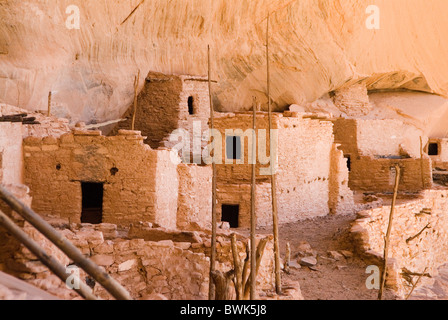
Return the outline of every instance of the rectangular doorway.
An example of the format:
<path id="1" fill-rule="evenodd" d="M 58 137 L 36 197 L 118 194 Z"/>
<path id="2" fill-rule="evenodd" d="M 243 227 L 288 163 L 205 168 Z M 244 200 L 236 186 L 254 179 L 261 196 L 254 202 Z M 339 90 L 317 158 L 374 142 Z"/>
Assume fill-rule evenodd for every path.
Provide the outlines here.
<path id="1" fill-rule="evenodd" d="M 102 223 L 103 199 L 103 183 L 93 183 L 81 182 L 82 192 L 82 204 L 81 223 L 99 224 Z"/>
<path id="2" fill-rule="evenodd" d="M 222 206 L 222 210 L 221 221 L 225 221 L 230 223 L 230 228 L 238 228 L 239 224 L 239 205 L 231 205 L 223 204 Z"/>

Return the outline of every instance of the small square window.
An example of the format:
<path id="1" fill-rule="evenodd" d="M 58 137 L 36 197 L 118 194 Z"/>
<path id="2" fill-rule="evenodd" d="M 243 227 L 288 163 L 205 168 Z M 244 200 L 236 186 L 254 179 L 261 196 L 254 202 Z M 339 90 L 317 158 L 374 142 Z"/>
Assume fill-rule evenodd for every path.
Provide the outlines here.
<path id="1" fill-rule="evenodd" d="M 194 106 L 194 98 L 191 96 L 189 96 L 188 99 L 188 111 L 190 115 L 193 115 L 195 113 Z"/>
<path id="2" fill-rule="evenodd" d="M 438 143 L 429 143 L 428 148 L 428 155 L 432 156 L 436 156 L 439 155 L 439 148 Z"/>
<path id="3" fill-rule="evenodd" d="M 239 136 L 226 136 L 226 155 L 227 159 L 241 160 L 241 137 Z"/>

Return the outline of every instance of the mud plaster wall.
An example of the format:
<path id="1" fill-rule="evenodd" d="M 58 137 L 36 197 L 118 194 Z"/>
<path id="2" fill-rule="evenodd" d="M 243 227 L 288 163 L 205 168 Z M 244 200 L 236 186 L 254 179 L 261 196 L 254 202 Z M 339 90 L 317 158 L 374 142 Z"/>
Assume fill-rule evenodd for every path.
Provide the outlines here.
<path id="1" fill-rule="evenodd" d="M 22 132 L 23 128 L 21 123 L 0 122 L 0 183 L 7 184 L 19 184 L 23 183 L 23 164 L 22 141 Z"/>
<path id="2" fill-rule="evenodd" d="M 238 225 L 242 227 L 246 227 L 250 226 L 251 198 L 251 185 L 246 183 L 242 183 L 240 184 L 219 184 L 217 187 L 217 208 L 216 208 L 218 219 L 221 220 L 222 212 L 222 204 L 233 205 L 239 205 L 239 216 Z M 272 225 L 272 218 L 271 187 L 271 183 L 258 183 L 256 186 L 255 201 L 255 206 L 257 222 L 257 227 L 267 226 Z"/>
<path id="3" fill-rule="evenodd" d="M 339 145 L 333 143 L 331 153 L 331 160 L 329 184 L 329 203 L 330 213 L 335 214 L 347 214 L 355 212 L 355 207 L 353 191 L 348 187 L 349 173 L 347 165 L 347 160 L 344 156 L 342 151 L 338 149 Z"/>
<path id="4" fill-rule="evenodd" d="M 346 154 L 351 155 L 353 162 L 359 156 L 398 156 L 403 155 L 403 151 L 413 158 L 420 158 L 420 136 L 423 136 L 423 143 L 426 138 L 421 130 L 411 125 L 406 124 L 399 120 L 392 119 L 374 120 L 348 119 L 338 119 L 333 121 L 334 127 L 335 141 L 341 145 L 341 149 Z"/>
<path id="5" fill-rule="evenodd" d="M 432 276 L 436 275 L 438 267 L 448 262 L 446 253 L 448 249 L 448 191 L 434 190 L 424 190 L 420 199 L 409 201 L 395 206 L 392 230 L 390 238 L 389 255 L 391 262 L 388 266 L 388 284 L 403 295 L 409 293 L 411 286 L 401 274 L 404 268 L 412 272 L 421 273 L 427 267 L 427 272 Z M 390 205 L 360 212 L 359 217 L 355 222 L 352 229 L 358 248 L 369 256 L 382 260 L 384 247 L 384 239 L 389 219 Z M 418 285 L 430 284 L 432 280 L 426 277 L 422 277 Z M 415 236 L 429 224 L 430 228 L 425 230 L 416 238 L 406 241 Z M 417 277 L 413 276 L 414 283 Z"/>
<path id="6" fill-rule="evenodd" d="M 276 180 L 279 222 L 289 222 L 316 216 L 323 216 L 330 212 L 329 205 L 338 205 L 336 200 L 330 202 L 330 164 L 332 160 L 343 161 L 342 152 L 332 153 L 333 139 L 333 124 L 329 121 L 322 121 L 303 118 L 298 114 L 287 113 L 283 115 L 275 114 L 273 118 L 273 128 L 278 128 L 278 147 L 277 151 L 278 165 Z M 217 115 L 215 125 L 222 135 L 222 164 L 217 164 L 218 190 L 218 211 L 222 204 L 240 204 L 240 221 L 244 227 L 249 220 L 250 204 L 250 186 L 251 166 L 248 162 L 248 150 L 249 139 L 244 137 L 244 163 L 235 160 L 233 164 L 225 164 L 226 158 L 226 130 L 232 129 L 234 135 L 240 135 L 252 127 L 252 113 L 246 113 Z M 259 170 L 269 166 L 260 164 L 261 159 L 257 158 L 257 187 L 264 184 L 260 189 L 260 202 L 264 204 L 262 211 L 257 212 L 260 225 L 270 224 L 268 200 L 270 179 L 269 175 L 261 175 Z M 335 184 L 340 184 L 347 179 L 347 171 L 336 164 L 331 174 Z M 268 126 L 266 113 L 257 113 L 257 129 L 263 129 L 267 130 Z M 263 140 L 262 144 L 258 143 L 258 153 L 261 148 L 269 150 L 269 143 Z M 350 194 L 349 190 L 338 188 L 336 192 L 341 192 L 346 195 Z M 269 151 L 266 153 L 260 152 L 265 156 L 269 156 Z M 240 129 L 240 134 L 236 134 L 236 129 Z M 261 133 L 257 130 L 257 137 Z M 340 195 L 332 194 L 336 198 Z"/>
<path id="7" fill-rule="evenodd" d="M 166 150 L 153 150 L 143 143 L 143 137 L 137 132 L 121 132 L 119 136 L 107 137 L 101 136 L 99 131 L 74 131 L 74 134 L 65 134 L 59 139 L 51 137 L 43 138 L 29 137 L 24 140 L 25 170 L 25 183 L 30 187 L 33 200 L 33 208 L 39 213 L 69 218 L 74 222 L 79 222 L 82 208 L 81 182 L 96 182 L 104 184 L 103 208 L 103 222 L 123 224 L 139 221 L 154 222 L 162 226 L 175 228 L 176 224 L 178 183 L 177 172 L 177 165 L 170 161 L 170 152 Z"/>
<path id="8" fill-rule="evenodd" d="M 438 145 L 438 149 L 439 153 L 440 154 L 436 155 L 429 156 L 431 159 L 433 163 L 433 168 L 439 168 L 443 169 L 448 170 L 448 139 L 429 139 L 428 144 L 425 149 L 426 152 L 428 152 L 428 147 L 429 143 L 437 143 Z"/>
<path id="9" fill-rule="evenodd" d="M 141 131 L 143 136 L 147 137 L 146 141 L 153 149 L 161 146 L 172 147 L 178 142 L 169 142 L 170 134 L 179 127 L 189 131 L 191 142 L 195 133 L 199 139 L 204 130 L 206 130 L 210 112 L 208 90 L 207 82 L 202 78 L 198 77 L 169 75 L 151 72 L 146 78 L 145 86 L 138 96 L 138 103 L 135 121 L 135 129 Z M 132 105 L 123 117 L 129 120 L 122 122 L 113 130 L 113 134 L 117 133 L 119 129 L 130 129 L 133 115 L 133 107 Z M 188 109 L 188 99 L 191 95 L 193 99 L 193 108 L 194 114 L 190 115 Z M 197 124 L 199 129 L 194 132 L 193 127 L 193 121 L 198 121 Z"/>
<path id="10" fill-rule="evenodd" d="M 393 192 L 395 180 L 395 172 L 394 165 L 397 164 L 401 167 L 401 175 L 399 185 L 399 191 L 404 191 L 415 192 L 432 186 L 432 165 L 431 160 L 427 157 L 420 159 L 377 159 L 370 157 L 361 157 L 356 161 L 352 161 L 349 182 L 349 187 L 353 190 L 357 190 L 379 192 Z"/>
<path id="11" fill-rule="evenodd" d="M 179 181 L 178 207 L 177 212 L 177 227 L 183 230 L 194 229 L 196 224 L 205 228 L 211 226 L 212 186 L 212 170 L 211 166 L 199 166 L 195 164 L 179 164 L 177 169 L 178 173 Z"/>
<path id="12" fill-rule="evenodd" d="M 388 156 L 394 156 L 403 155 L 403 152 L 408 153 L 411 158 L 420 158 L 420 137 L 423 136 L 423 132 L 411 125 L 408 125 L 399 120 L 392 119 L 374 120 L 363 120 L 357 119 L 357 144 L 361 155 Z"/>

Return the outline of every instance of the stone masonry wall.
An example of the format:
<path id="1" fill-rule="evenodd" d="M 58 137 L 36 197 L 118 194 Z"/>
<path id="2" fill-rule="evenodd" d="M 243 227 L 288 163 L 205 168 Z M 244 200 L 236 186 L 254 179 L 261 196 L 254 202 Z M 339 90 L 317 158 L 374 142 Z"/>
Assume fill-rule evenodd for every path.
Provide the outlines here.
<path id="1" fill-rule="evenodd" d="M 385 156 L 397 156 L 406 154 L 413 158 L 420 158 L 420 137 L 423 136 L 423 131 L 411 125 L 406 124 L 399 120 L 393 119 L 371 120 L 365 120 L 357 119 L 357 143 L 360 155 Z"/>
<path id="2" fill-rule="evenodd" d="M 405 272 L 422 273 L 427 267 L 426 273 L 430 274 L 432 278 L 423 276 L 418 285 L 427 285 L 432 283 L 438 267 L 448 262 L 448 258 L 446 254 L 448 247 L 448 190 L 424 190 L 419 199 L 404 202 L 395 206 L 389 249 L 389 259 L 387 285 L 396 290 L 399 295 L 406 296 L 410 291 L 412 286 L 409 279 L 415 282 L 419 276 L 407 276 Z M 358 214 L 358 218 L 353 225 L 351 230 L 359 250 L 373 259 L 374 263 L 381 267 L 384 247 L 384 239 L 389 219 L 390 205 L 378 208 L 363 211 Z"/>
<path id="3" fill-rule="evenodd" d="M 334 127 L 335 141 L 341 145 L 341 149 L 346 154 L 351 156 L 353 162 L 360 156 L 408 156 L 414 158 L 420 158 L 420 136 L 423 136 L 424 142 L 426 138 L 421 130 L 411 125 L 406 124 L 399 120 L 393 119 L 372 120 L 352 119 L 338 119 L 333 121 Z"/>
<path id="4" fill-rule="evenodd" d="M 195 164 L 188 165 L 186 164 L 179 164 L 178 168 L 179 184 L 179 190 L 177 214 L 177 228 L 184 230 L 194 229 L 196 225 L 198 225 L 203 228 L 210 227 L 211 223 L 212 189 L 212 170 L 211 166 L 199 166 Z"/>
<path id="5" fill-rule="evenodd" d="M 19 184 L 23 183 L 23 164 L 22 141 L 22 133 L 23 127 L 21 123 L 0 122 L 0 183 L 7 184 Z"/>
<path id="6" fill-rule="evenodd" d="M 171 240 L 153 241 L 146 241 L 142 239 L 123 239 L 117 238 L 117 226 L 110 224 L 91 225 L 87 224 L 68 224 L 58 219 L 50 219 L 51 224 L 55 227 L 84 254 L 101 267 L 128 290 L 132 297 L 139 300 L 164 298 L 178 300 L 206 300 L 208 296 L 208 286 L 210 239 L 203 233 L 204 240 L 198 243 L 182 242 L 175 242 Z M 14 275 L 26 281 L 63 299 L 79 299 L 76 293 L 66 287 L 64 283 L 51 273 L 24 248 L 20 245 L 6 261 L 13 264 L 13 269 L 7 271 L 15 270 Z M 257 280 L 259 292 L 273 290 L 274 279 L 273 274 L 273 244 L 270 238 L 265 250 Z M 227 236 L 220 235 L 217 239 L 217 270 L 226 271 L 232 268 L 232 256 L 230 242 Z M 53 256 L 64 265 L 71 265 L 70 260 L 66 257 L 53 245 L 39 235 L 35 230 L 29 228 L 25 230 L 44 247 L 48 254 Z M 93 291 L 95 295 L 107 300 L 112 298 L 99 284 L 95 284 Z M 237 245 L 241 259 L 245 257 L 245 248 L 244 239 L 240 237 Z M 88 276 L 83 270 L 79 270 L 81 280 L 85 281 Z"/>
<path id="7" fill-rule="evenodd" d="M 337 148 L 340 146 L 337 144 L 333 144 L 331 154 L 331 161 L 329 184 L 329 203 L 330 213 L 335 214 L 349 214 L 355 211 L 354 195 L 352 190 L 348 187 L 349 173 L 347 165 L 347 159 L 343 157 L 343 152 Z"/>
<path id="8" fill-rule="evenodd" d="M 402 191 L 416 192 L 426 188 L 430 188 L 432 184 L 432 165 L 430 159 L 427 157 L 422 160 L 409 158 L 407 159 L 377 159 L 370 157 L 361 157 L 357 161 L 353 161 L 351 165 L 352 168 L 350 172 L 349 187 L 353 190 L 357 190 L 377 192 L 392 192 L 394 187 L 395 179 L 395 171 L 391 169 L 395 164 L 399 164 L 401 168 L 401 174 L 399 190 Z M 422 180 L 422 168 L 423 172 L 424 186 Z"/>
<path id="9" fill-rule="evenodd" d="M 178 181 L 177 176 L 177 165 L 170 161 L 170 152 L 166 150 L 153 150 L 143 143 L 143 137 L 136 131 L 120 131 L 119 136 L 107 137 L 101 136 L 99 131 L 74 131 L 74 133 L 62 135 L 60 139 L 49 137 L 43 138 L 29 137 L 24 140 L 25 170 L 25 183 L 30 187 L 33 200 L 33 208 L 39 213 L 69 218 L 74 222 L 79 222 L 82 208 L 81 182 L 104 183 L 103 208 L 103 222 L 122 224 L 140 221 L 154 222 L 166 227 L 176 227 Z"/>
<path id="10" fill-rule="evenodd" d="M 276 181 L 279 221 L 284 223 L 317 216 L 324 216 L 330 212 L 329 204 L 337 206 L 337 201 L 330 201 L 329 195 L 330 173 L 331 161 L 344 161 L 342 152 L 332 154 L 333 138 L 333 124 L 329 121 L 325 121 L 303 117 L 300 113 L 286 112 L 282 114 L 273 114 L 273 128 L 278 130 L 278 144 L 277 153 L 278 169 L 276 175 Z M 218 203 L 223 204 L 239 204 L 242 226 L 247 226 L 250 210 L 250 187 L 251 165 L 248 161 L 249 151 L 249 138 L 241 138 L 244 159 L 226 163 L 226 134 L 242 135 L 252 127 L 252 116 L 250 112 L 243 113 L 218 115 L 215 121 L 215 125 L 222 135 L 222 164 L 217 164 L 218 180 Z M 261 163 L 257 153 L 256 175 L 257 186 L 263 184 L 270 185 L 270 175 L 260 175 L 260 169 L 269 167 Z M 257 130 L 268 128 L 267 115 L 259 112 L 257 116 Z M 332 171 L 333 178 L 341 183 L 347 178 L 347 171 L 343 169 Z M 269 206 L 264 206 L 264 212 L 260 215 L 259 223 L 263 225 L 271 223 L 267 213 Z M 269 157 L 269 141 L 258 142 L 258 153 L 261 148 L 268 150 L 262 156 Z M 345 199 L 350 202 L 349 191 L 341 187 L 336 189 L 349 198 Z M 265 188 L 260 194 L 268 196 L 270 192 Z M 266 199 L 262 202 L 267 204 L 271 202 Z M 256 131 L 258 138 L 262 131 Z M 339 181 L 337 175 L 341 175 Z"/>
<path id="11" fill-rule="evenodd" d="M 329 214 L 329 186 L 331 155 L 333 141 L 332 122 L 292 117 L 279 118 L 278 170 L 276 180 L 279 222 L 285 223 L 318 216 L 323 216 Z"/>
<path id="12" fill-rule="evenodd" d="M 160 146 L 160 142 L 174 130 L 176 129 L 179 117 L 180 92 L 182 91 L 182 80 L 176 76 L 169 76 L 161 73 L 151 72 L 147 75 L 144 87 L 138 96 L 138 101 L 137 110 L 135 118 L 135 129 L 141 131 L 143 136 L 147 137 L 145 143 L 149 144 L 152 148 L 156 148 Z M 116 135 L 119 129 L 131 129 L 133 113 L 133 106 L 130 106 L 128 110 L 123 116 L 127 121 L 122 122 L 112 131 L 111 135 Z"/>
<path id="13" fill-rule="evenodd" d="M 178 142 L 174 141 L 169 141 L 171 133 L 178 128 L 182 128 L 189 132 L 190 138 L 191 150 L 193 150 L 192 142 L 194 134 L 200 140 L 202 132 L 207 129 L 207 123 L 210 115 L 210 111 L 208 89 L 208 85 L 204 78 L 184 75 L 180 76 L 174 75 L 167 75 L 155 72 L 151 72 L 147 75 L 145 85 L 138 97 L 138 103 L 135 121 L 135 129 L 141 131 L 143 136 L 148 137 L 145 141 L 153 148 L 157 148 L 162 146 L 171 148 Z M 111 133 L 116 134 L 119 129 L 130 129 L 133 113 L 133 106 L 131 106 L 124 116 L 127 120 L 119 124 Z M 189 114 L 188 101 L 191 96 L 193 100 L 193 114 Z M 193 129 L 193 121 L 197 121 L 198 129 L 196 133 Z"/>

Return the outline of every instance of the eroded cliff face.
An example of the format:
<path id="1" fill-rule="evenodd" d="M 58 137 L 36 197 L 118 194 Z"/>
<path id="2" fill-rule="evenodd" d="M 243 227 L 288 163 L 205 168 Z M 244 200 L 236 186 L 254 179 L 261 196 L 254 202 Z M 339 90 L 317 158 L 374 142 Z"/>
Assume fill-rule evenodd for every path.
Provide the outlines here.
<path id="1" fill-rule="evenodd" d="M 314 101 L 329 92 L 360 81 L 370 90 L 405 88 L 448 96 L 448 23 L 446 19 L 448 4 L 447 0 L 304 0 L 298 1 L 276 0 L 94 0 L 1 0 L 0 5 L 0 101 L 32 110 L 46 109 L 48 92 L 53 91 L 53 112 L 60 116 L 70 117 L 74 121 L 103 121 L 119 118 L 132 103 L 134 78 L 139 69 L 142 75 L 139 86 L 143 87 L 145 75 L 150 71 L 180 74 L 207 75 L 207 44 L 211 45 L 213 77 L 219 82 L 213 86 L 217 110 L 231 111 L 249 109 L 254 94 L 262 102 L 266 103 L 266 65 L 265 54 L 266 16 L 271 15 L 270 47 L 272 95 L 276 109 L 280 110 L 293 103 L 301 105 Z M 368 29 L 365 24 L 370 15 L 365 9 L 370 5 L 376 5 L 380 11 L 380 29 Z M 70 5 L 78 6 L 80 14 L 80 29 L 68 29 L 65 24 L 72 12 L 65 13 Z"/>

